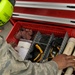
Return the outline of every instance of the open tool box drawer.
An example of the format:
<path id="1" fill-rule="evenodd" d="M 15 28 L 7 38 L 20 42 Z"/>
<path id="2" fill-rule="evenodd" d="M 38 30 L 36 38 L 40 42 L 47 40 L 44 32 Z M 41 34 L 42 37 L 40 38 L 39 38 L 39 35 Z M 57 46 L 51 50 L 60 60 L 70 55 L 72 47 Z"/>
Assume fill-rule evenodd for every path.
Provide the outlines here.
<path id="1" fill-rule="evenodd" d="M 70 38 L 68 37 L 75 37 L 74 30 L 75 32 L 75 28 L 74 27 L 72 28 L 66 27 L 68 28 L 64 27 L 56 26 L 44 24 L 31 23 L 27 22 L 16 22 L 9 34 L 6 40 L 7 40 L 8 44 L 9 43 L 15 42 L 17 44 L 20 39 L 18 39 L 14 36 L 16 36 L 16 33 L 18 33 L 20 29 L 20 28 L 31 29 L 33 32 L 32 38 L 29 40 L 32 40 L 32 45 L 31 43 L 32 47 L 31 45 L 32 48 L 35 43 L 46 45 L 45 50 L 46 48 L 46 52 L 48 47 L 49 50 L 49 46 L 52 44 L 52 40 L 53 40 L 58 37 L 58 38 L 62 39 L 57 41 L 61 41 L 60 48 L 62 50 L 59 50 L 59 53 L 63 53 L 62 52 L 66 44 L 68 39 Z M 28 55 L 26 58 L 28 59 Z M 64 41 L 65 39 L 65 43 Z M 31 47 L 30 49 L 32 49 Z"/>
<path id="2" fill-rule="evenodd" d="M 61 54 L 63 51 L 66 45 L 69 38 L 71 37 L 75 37 L 74 30 L 75 32 L 75 28 L 74 27 L 70 27 L 72 28 L 62 26 L 60 27 L 61 26 L 56 26 L 45 24 L 30 23 L 28 22 L 16 22 L 9 34 L 6 40 L 7 40 L 8 43 L 13 43 L 13 42 L 17 44 L 19 44 L 17 43 L 21 40 L 19 39 L 18 39 L 14 36 L 16 36 L 16 33 L 18 33 L 21 27 L 22 28 L 29 29 L 33 31 L 33 34 L 31 39 L 30 39 L 32 42 L 30 47 L 26 55 L 25 59 L 30 60 L 33 62 L 40 62 L 38 63 L 45 61 L 49 61 L 55 56 L 58 54 Z M 41 47 L 43 52 L 41 56 L 40 55 L 40 59 L 38 58 L 39 59 L 34 59 L 38 56 L 35 57 L 35 55 L 37 55 L 36 51 L 38 50 L 34 48 L 36 47 L 33 47 L 37 44 Z M 55 45 L 56 43 L 60 43 L 55 47 L 57 48 L 59 45 L 59 49 L 53 49 L 53 46 L 52 47 L 53 43 Z M 52 52 L 55 54 L 53 55 L 54 56 L 50 55 L 52 51 L 50 50 L 53 50 L 51 49 L 56 50 Z M 56 41 L 57 41 L 55 44 L 54 43 Z M 57 38 L 59 40 L 56 40 Z M 54 53 L 55 51 L 57 53 Z"/>

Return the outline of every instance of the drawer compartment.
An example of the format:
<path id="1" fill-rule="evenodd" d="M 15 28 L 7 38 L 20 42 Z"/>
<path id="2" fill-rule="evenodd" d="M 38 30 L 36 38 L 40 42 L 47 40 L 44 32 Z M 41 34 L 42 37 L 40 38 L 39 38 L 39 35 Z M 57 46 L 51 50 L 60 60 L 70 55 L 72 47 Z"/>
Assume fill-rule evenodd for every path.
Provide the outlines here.
<path id="1" fill-rule="evenodd" d="M 6 40 L 7 40 L 8 43 L 12 43 L 19 44 L 17 43 L 21 40 L 18 38 L 16 38 L 16 34 L 21 30 L 22 30 L 22 28 L 28 29 L 32 30 L 33 34 L 33 36 L 32 34 L 30 39 L 25 39 L 27 40 L 31 40 L 32 42 L 28 52 L 25 58 L 25 59 L 29 59 L 30 60 L 31 59 L 32 61 L 31 57 L 31 53 L 33 57 L 34 47 L 37 43 L 42 49 L 43 51 L 44 49 L 42 59 L 41 58 L 40 62 L 46 59 L 46 57 L 47 59 L 49 55 L 49 51 L 52 46 L 52 41 L 57 38 L 57 39 L 62 39 L 62 41 L 60 45 L 60 48 L 58 52 L 60 55 L 62 53 L 66 44 L 69 37 L 75 37 L 74 33 L 74 29 L 73 28 L 69 28 L 56 26 L 44 24 L 31 23 L 27 22 L 16 22 L 9 34 Z M 59 41 L 61 40 L 57 40 Z"/>

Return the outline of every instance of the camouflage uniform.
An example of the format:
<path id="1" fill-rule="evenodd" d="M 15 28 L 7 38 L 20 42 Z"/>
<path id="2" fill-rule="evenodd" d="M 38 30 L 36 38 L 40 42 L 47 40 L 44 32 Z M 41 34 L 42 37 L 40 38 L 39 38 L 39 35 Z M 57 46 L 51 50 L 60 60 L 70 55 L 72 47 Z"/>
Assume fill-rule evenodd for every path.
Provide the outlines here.
<path id="1" fill-rule="evenodd" d="M 0 75 L 56 75 L 57 74 L 58 68 L 57 64 L 53 61 L 51 61 L 43 63 L 33 63 L 30 61 L 26 60 L 22 60 L 21 58 L 16 51 L 12 48 L 10 44 L 7 44 L 7 42 L 4 42 L 2 46 L 0 48 Z M 0 38 L 0 43 L 2 41 Z"/>

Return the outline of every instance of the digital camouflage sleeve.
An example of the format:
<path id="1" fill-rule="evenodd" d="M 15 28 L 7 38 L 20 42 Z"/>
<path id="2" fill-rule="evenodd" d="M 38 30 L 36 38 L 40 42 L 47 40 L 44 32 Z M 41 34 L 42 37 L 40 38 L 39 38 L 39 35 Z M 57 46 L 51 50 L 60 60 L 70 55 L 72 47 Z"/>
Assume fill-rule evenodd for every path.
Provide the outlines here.
<path id="1" fill-rule="evenodd" d="M 57 75 L 58 68 L 57 64 L 53 61 L 51 61 L 43 63 L 32 63 L 31 61 L 25 60 L 23 61 L 16 51 L 11 47 L 12 46 L 6 43 L 8 42 L 3 42 L 3 45 L 0 45 L 1 46 L 0 49 L 0 75 Z M 2 41 L 0 38 L 0 43 Z"/>

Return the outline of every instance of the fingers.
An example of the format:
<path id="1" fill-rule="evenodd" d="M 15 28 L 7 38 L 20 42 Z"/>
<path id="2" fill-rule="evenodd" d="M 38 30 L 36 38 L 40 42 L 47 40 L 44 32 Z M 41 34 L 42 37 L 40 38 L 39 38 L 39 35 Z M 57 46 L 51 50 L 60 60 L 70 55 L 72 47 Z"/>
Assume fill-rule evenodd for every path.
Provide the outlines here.
<path id="1" fill-rule="evenodd" d="M 72 60 L 75 59 L 75 56 L 67 55 L 66 58 L 66 59 L 70 60 L 71 58 Z"/>
<path id="2" fill-rule="evenodd" d="M 75 63 L 74 62 L 70 62 L 65 66 L 68 67 L 73 66 L 71 67 L 75 68 Z"/>
<path id="3" fill-rule="evenodd" d="M 71 55 L 67 56 L 66 57 L 67 65 L 65 66 L 69 67 L 70 66 L 75 67 L 75 59 L 74 61 L 75 57 L 75 56 L 69 56 Z"/>
<path id="4" fill-rule="evenodd" d="M 75 59 L 74 61 L 75 57 L 75 56 L 68 55 L 64 54 L 59 54 L 61 55 L 57 55 L 57 56 L 53 58 L 53 62 L 54 60 L 58 65 L 59 69 L 64 69 L 71 66 L 74 68 L 75 66 Z"/>

